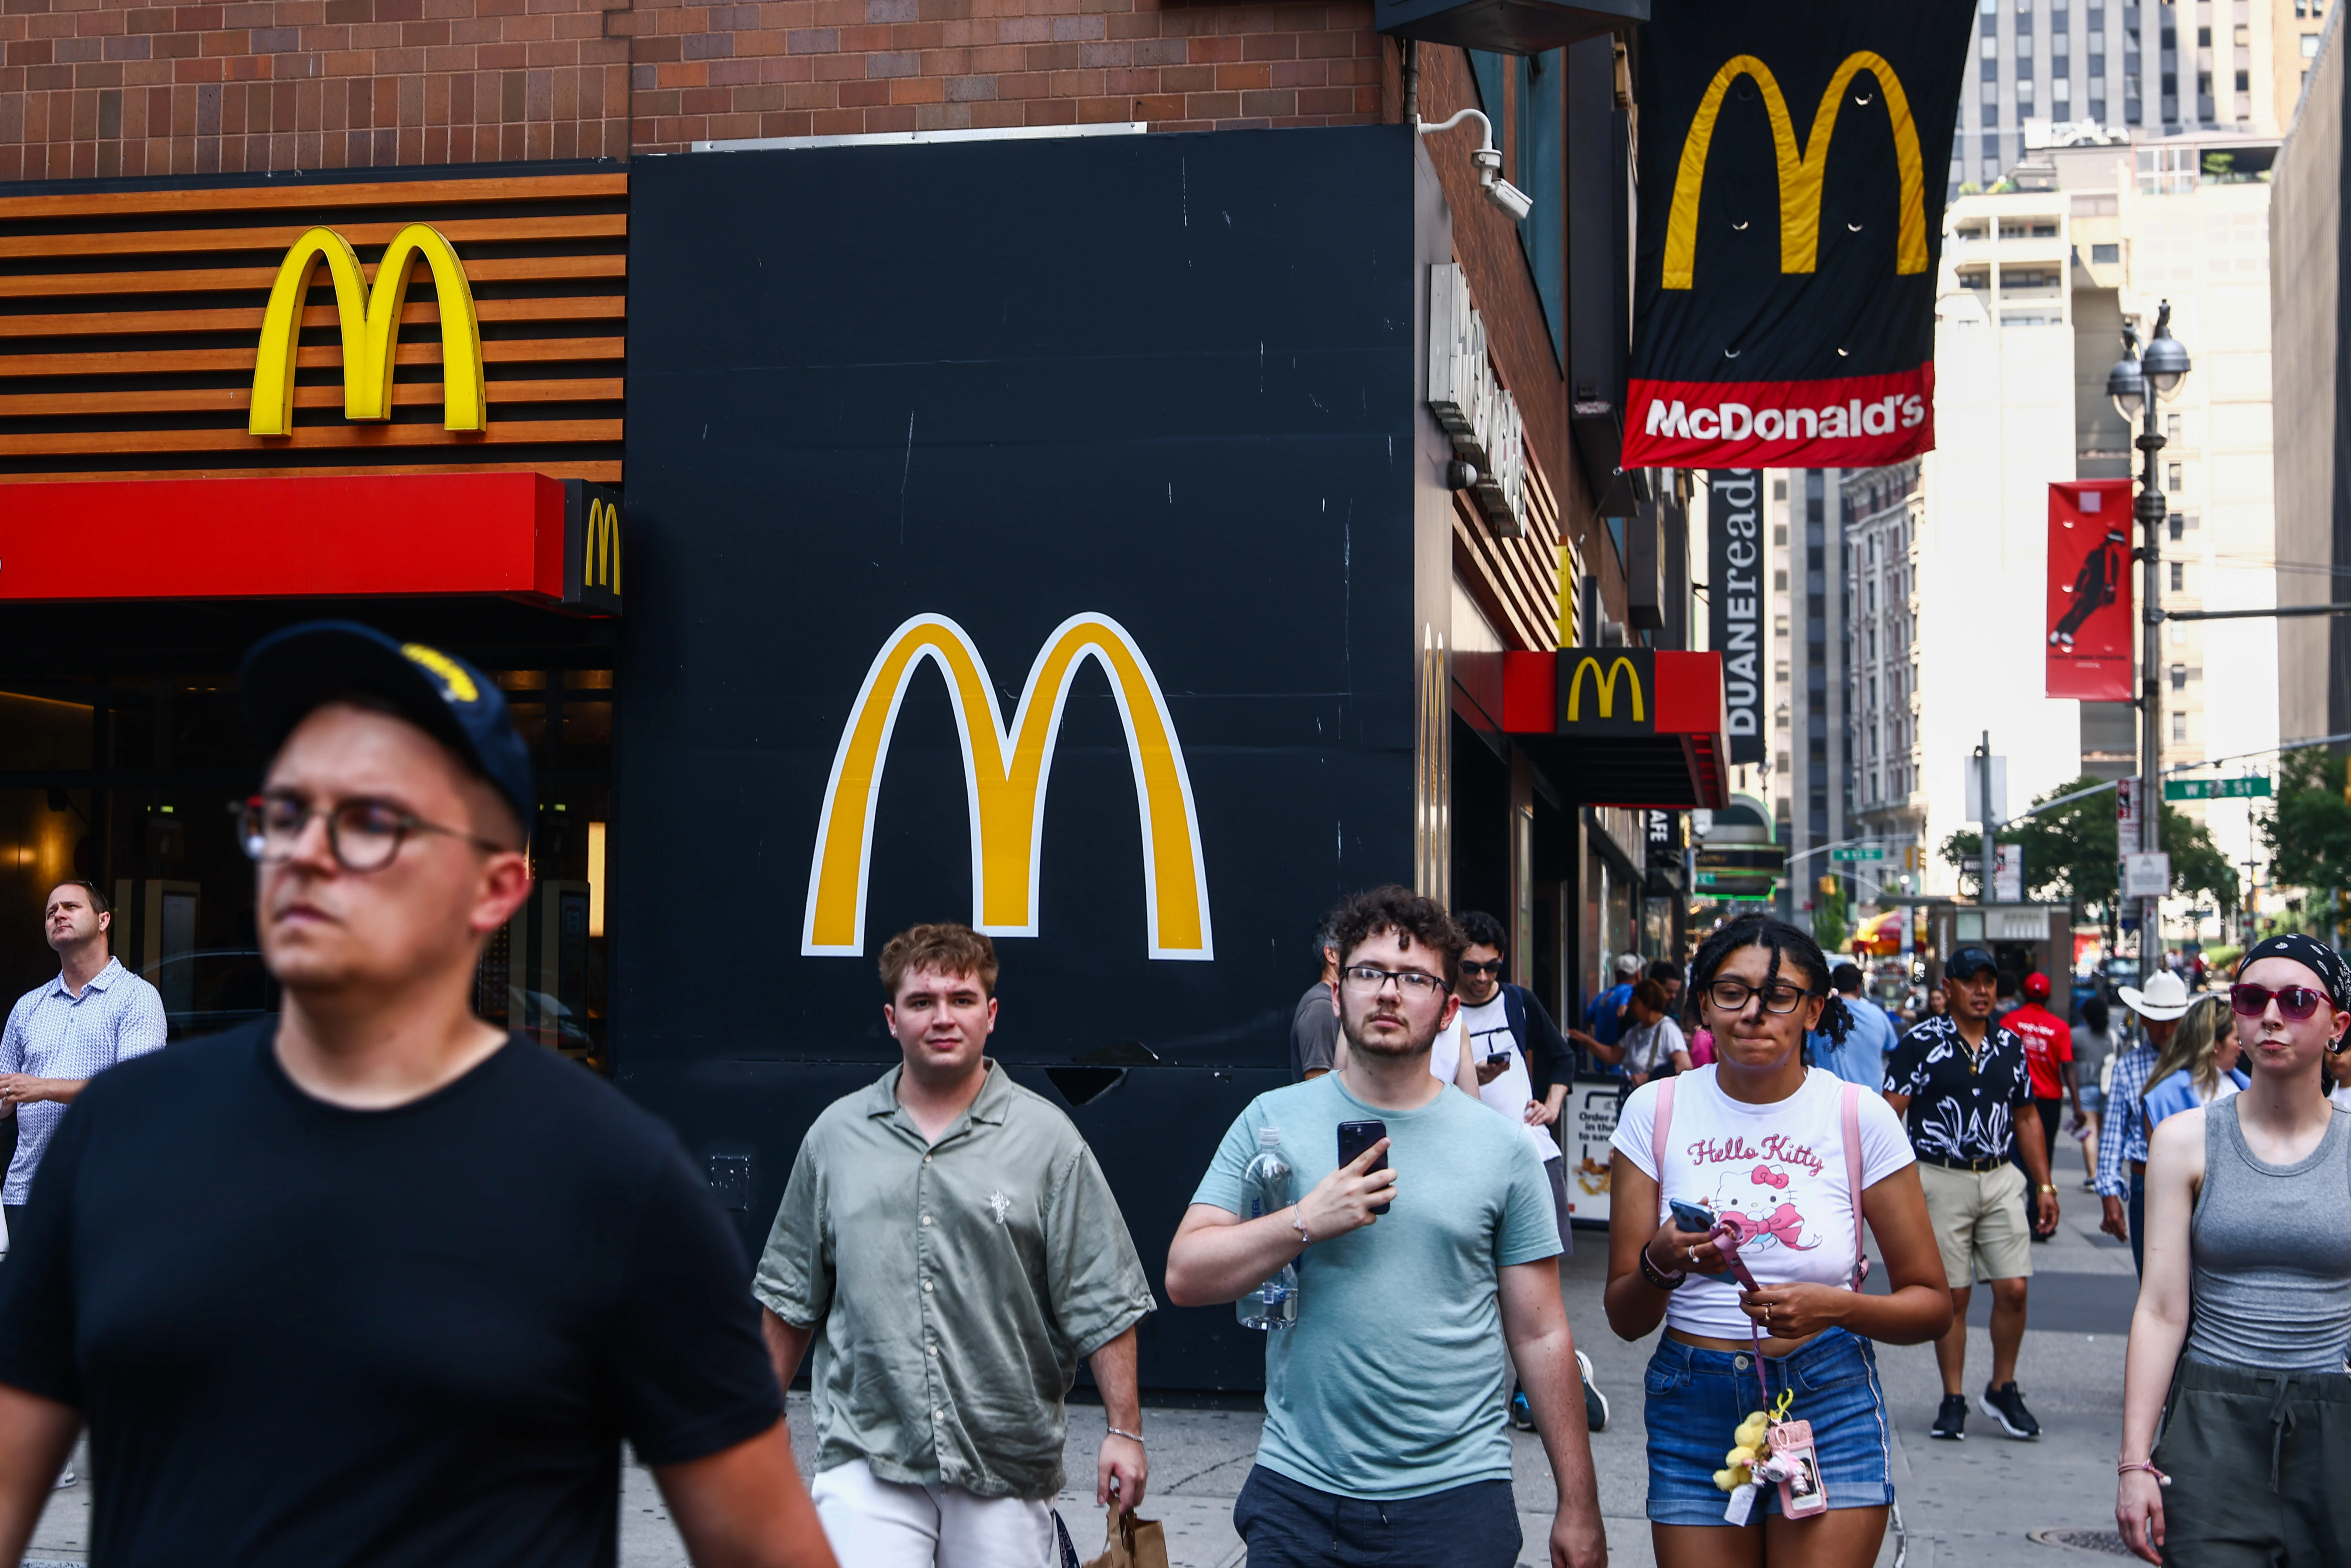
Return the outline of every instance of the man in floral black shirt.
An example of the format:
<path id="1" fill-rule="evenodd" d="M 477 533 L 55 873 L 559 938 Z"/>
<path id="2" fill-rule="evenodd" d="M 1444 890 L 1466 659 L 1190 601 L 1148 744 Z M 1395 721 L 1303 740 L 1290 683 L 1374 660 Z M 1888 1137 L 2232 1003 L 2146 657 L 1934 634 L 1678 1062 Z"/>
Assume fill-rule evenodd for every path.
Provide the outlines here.
<path id="1" fill-rule="evenodd" d="M 1886 1096 L 1897 1113 L 1905 1114 L 1954 1304 L 1953 1323 L 1936 1347 L 1945 1394 L 1931 1432 L 1936 1438 L 1964 1439 L 1966 1314 L 1973 1279 L 1980 1272 L 1992 1286 L 1993 1372 L 1979 1405 L 2015 1438 L 2037 1437 L 2039 1424 L 2026 1408 L 2013 1379 L 2026 1318 L 2027 1281 L 2033 1270 L 2022 1200 L 2024 1177 L 2010 1161 L 2021 1157 L 2036 1190 L 2035 1217 L 2041 1228 L 2054 1228 L 2058 1212 L 2023 1043 L 2016 1034 L 1991 1022 L 1998 967 L 1988 951 L 1971 945 L 1957 949 L 1944 970 L 1949 1015 L 1928 1018 L 1907 1032 L 1886 1059 Z"/>

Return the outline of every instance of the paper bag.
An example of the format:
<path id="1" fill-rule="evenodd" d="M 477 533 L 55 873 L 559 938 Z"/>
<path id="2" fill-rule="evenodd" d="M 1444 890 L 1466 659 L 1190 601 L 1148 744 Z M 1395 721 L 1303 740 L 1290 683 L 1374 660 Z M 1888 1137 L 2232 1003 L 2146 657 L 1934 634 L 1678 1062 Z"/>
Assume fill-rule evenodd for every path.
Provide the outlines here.
<path id="1" fill-rule="evenodd" d="M 1131 1512 L 1113 1509 L 1109 1517 L 1105 1552 L 1085 1564 L 1085 1568 L 1169 1568 L 1169 1561 L 1162 1522 L 1140 1519 Z"/>

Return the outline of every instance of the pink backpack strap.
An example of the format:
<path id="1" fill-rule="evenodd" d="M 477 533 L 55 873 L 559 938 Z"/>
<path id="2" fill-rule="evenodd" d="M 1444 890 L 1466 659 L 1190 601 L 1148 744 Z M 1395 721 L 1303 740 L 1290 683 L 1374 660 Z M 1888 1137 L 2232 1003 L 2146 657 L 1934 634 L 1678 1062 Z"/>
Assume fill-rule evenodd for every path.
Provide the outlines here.
<path id="1" fill-rule="evenodd" d="M 1658 1083 L 1659 1092 L 1656 1103 L 1652 1134 L 1652 1159 L 1655 1166 L 1658 1188 L 1659 1218 L 1661 1222 L 1669 1209 L 1665 1193 L 1665 1171 L 1667 1141 L 1671 1123 L 1677 1077 L 1669 1077 L 1653 1081 Z"/>
<path id="2" fill-rule="evenodd" d="M 1860 1085 L 1849 1083 L 1844 1085 L 1841 1113 L 1842 1136 L 1855 1229 L 1855 1264 L 1851 1288 L 1860 1291 L 1869 1269 L 1864 1248 L 1863 1163 L 1859 1125 Z"/>

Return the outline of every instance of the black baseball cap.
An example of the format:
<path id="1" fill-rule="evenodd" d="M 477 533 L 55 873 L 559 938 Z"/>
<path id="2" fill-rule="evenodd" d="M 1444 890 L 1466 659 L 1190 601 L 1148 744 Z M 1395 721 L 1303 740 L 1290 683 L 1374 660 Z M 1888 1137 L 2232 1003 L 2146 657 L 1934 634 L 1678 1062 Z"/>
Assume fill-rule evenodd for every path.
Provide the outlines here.
<path id="1" fill-rule="evenodd" d="M 1979 973 L 1997 970 L 1998 966 L 1992 956 L 1980 946 L 1968 945 L 1956 949 L 1945 967 L 1946 977 L 1952 979 L 1964 980 Z"/>
<path id="2" fill-rule="evenodd" d="M 527 836 L 534 820 L 536 796 L 530 758 L 499 687 L 465 659 L 420 643 L 402 642 L 357 622 L 324 621 L 298 624 L 267 636 L 248 650 L 240 667 L 237 689 L 249 726 L 266 753 L 274 755 L 302 719 L 323 703 L 347 693 L 375 697 L 433 736 L 487 780 L 508 804 Z"/>

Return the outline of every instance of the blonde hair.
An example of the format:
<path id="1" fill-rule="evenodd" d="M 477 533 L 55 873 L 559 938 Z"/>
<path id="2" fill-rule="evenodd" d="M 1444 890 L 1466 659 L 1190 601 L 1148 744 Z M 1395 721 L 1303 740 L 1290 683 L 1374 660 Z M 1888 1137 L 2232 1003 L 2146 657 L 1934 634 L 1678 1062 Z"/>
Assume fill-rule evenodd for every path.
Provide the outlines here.
<path id="1" fill-rule="evenodd" d="M 2229 1004 L 2223 996 L 2210 993 L 2193 1001 L 2176 1027 L 2147 1081 L 2150 1085 L 2182 1069 L 2188 1070 L 2202 1098 L 2209 1100 L 2217 1090 L 2220 1075 L 2216 1059 L 2222 1029 L 2229 1028 Z"/>

